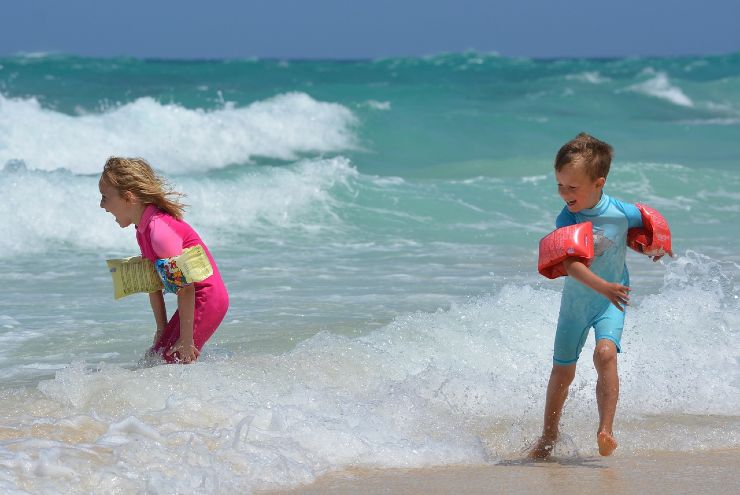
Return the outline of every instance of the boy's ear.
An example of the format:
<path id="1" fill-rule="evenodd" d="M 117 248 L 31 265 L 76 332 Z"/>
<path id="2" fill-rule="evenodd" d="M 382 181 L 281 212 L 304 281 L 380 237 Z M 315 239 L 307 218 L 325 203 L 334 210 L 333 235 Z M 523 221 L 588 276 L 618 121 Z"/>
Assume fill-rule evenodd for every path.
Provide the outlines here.
<path id="1" fill-rule="evenodd" d="M 600 178 L 596 179 L 595 184 L 597 188 L 603 188 L 604 184 L 605 186 L 606 178 L 604 177 L 598 177 Z"/>

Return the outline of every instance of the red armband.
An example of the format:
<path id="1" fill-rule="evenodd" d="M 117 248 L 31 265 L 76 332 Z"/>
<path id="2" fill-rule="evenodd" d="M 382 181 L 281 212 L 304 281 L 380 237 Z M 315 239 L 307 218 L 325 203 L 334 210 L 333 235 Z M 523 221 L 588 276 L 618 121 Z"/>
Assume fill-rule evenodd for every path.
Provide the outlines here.
<path id="1" fill-rule="evenodd" d="M 586 266 L 590 266 L 594 255 L 593 226 L 591 222 L 584 222 L 557 229 L 540 240 L 539 249 L 538 272 L 544 276 L 551 279 L 567 275 L 563 262 L 569 258 L 576 258 L 583 262 Z"/>
<path id="2" fill-rule="evenodd" d="M 660 256 L 672 250 L 671 241 L 671 235 L 668 223 L 664 217 L 656 210 L 648 206 L 637 203 L 635 206 L 640 210 L 643 224 L 643 228 L 633 228 L 628 230 L 627 239 L 628 246 L 638 252 L 650 256 Z"/>

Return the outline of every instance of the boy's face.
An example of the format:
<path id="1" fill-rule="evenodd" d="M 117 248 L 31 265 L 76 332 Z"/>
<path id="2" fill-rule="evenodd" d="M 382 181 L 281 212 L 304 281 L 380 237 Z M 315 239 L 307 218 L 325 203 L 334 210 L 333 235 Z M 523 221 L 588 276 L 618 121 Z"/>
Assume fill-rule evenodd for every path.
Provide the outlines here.
<path id="1" fill-rule="evenodd" d="M 566 203 L 569 211 L 573 213 L 594 207 L 601 198 L 602 190 L 606 180 L 603 176 L 594 180 L 587 174 L 584 167 L 577 164 L 568 164 L 559 171 L 555 171 L 559 194 Z"/>

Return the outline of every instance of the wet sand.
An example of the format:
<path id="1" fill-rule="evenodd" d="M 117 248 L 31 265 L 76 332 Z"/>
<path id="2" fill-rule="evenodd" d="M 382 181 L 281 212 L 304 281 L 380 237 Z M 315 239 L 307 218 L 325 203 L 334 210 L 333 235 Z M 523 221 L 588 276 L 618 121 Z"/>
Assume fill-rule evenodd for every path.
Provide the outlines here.
<path id="1" fill-rule="evenodd" d="M 328 474 L 318 479 L 315 483 L 290 490 L 258 492 L 264 495 L 355 494 L 467 494 L 471 495 L 499 493 L 550 494 L 578 495 L 583 494 L 735 494 L 740 493 L 740 449 L 717 451 L 681 453 L 649 453 L 633 456 L 566 458 L 543 461 L 512 460 L 478 466 L 450 466 L 410 470 L 356 469 Z"/>

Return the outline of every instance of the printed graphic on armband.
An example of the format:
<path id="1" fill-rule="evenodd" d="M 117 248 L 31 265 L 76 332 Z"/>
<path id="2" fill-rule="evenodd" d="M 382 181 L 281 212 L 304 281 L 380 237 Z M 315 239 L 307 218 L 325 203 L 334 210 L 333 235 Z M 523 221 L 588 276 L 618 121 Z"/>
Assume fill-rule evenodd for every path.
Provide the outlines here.
<path id="1" fill-rule="evenodd" d="M 202 246 L 198 245 L 185 249 L 181 255 L 175 257 L 160 259 L 153 263 L 146 259 L 139 256 L 127 258 L 106 260 L 113 280 L 115 300 L 138 292 L 149 293 L 164 290 L 170 293 L 176 293 L 180 289 L 195 282 L 200 282 L 213 275 L 213 269 L 207 256 Z"/>

